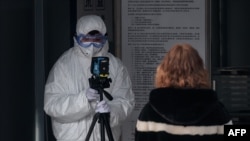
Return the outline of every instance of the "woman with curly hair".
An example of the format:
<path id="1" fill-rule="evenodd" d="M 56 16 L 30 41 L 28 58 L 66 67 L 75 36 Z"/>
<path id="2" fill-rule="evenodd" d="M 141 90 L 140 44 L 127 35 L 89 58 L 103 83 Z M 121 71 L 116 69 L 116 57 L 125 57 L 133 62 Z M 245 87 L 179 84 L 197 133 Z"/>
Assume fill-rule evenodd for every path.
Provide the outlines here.
<path id="1" fill-rule="evenodd" d="M 228 112 L 222 103 L 218 100 L 216 92 L 211 88 L 209 76 L 208 72 L 205 67 L 203 61 L 198 52 L 198 51 L 189 44 L 175 44 L 166 54 L 162 61 L 157 68 L 155 78 L 155 88 L 150 92 L 149 101 L 142 110 L 139 116 L 136 124 L 135 141 L 185 141 L 193 141 L 195 140 L 200 141 L 223 140 L 224 129 L 224 125 L 233 123 Z"/>

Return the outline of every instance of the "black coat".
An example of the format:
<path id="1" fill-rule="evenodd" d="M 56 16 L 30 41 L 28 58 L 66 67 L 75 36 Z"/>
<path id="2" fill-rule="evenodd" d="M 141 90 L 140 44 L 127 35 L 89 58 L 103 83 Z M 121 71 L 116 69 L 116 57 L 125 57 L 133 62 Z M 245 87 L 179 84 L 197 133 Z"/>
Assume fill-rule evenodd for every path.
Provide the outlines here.
<path id="1" fill-rule="evenodd" d="M 213 141 L 211 140 L 218 141 L 223 140 L 224 128 L 224 124 L 232 124 L 231 118 L 228 112 L 220 101 L 218 100 L 216 92 L 210 89 L 190 89 L 161 88 L 152 90 L 150 94 L 149 101 L 144 107 L 141 112 L 137 121 L 136 128 L 135 137 L 135 141 L 197 141 Z"/>

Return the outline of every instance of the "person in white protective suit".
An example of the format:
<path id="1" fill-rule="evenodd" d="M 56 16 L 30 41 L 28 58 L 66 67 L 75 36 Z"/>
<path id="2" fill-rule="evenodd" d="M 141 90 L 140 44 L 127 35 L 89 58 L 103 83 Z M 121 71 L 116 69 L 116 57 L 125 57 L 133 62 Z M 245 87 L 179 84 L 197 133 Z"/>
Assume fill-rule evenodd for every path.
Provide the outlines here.
<path id="1" fill-rule="evenodd" d="M 131 81 L 127 70 L 120 60 L 108 52 L 109 46 L 106 35 L 106 27 L 104 21 L 99 16 L 93 15 L 88 15 L 80 18 L 77 23 L 76 28 L 76 37 L 74 37 L 74 46 L 61 55 L 50 71 L 45 87 L 44 102 L 44 111 L 51 117 L 53 133 L 57 141 L 84 141 L 91 125 L 93 117 L 96 112 L 102 113 L 106 113 L 110 112 L 110 122 L 109 124 L 111 128 L 114 141 L 119 141 L 121 134 L 121 123 L 129 117 L 134 107 L 134 94 L 132 90 Z M 100 95 L 97 90 L 90 88 L 88 79 L 93 75 L 90 70 L 92 58 L 96 56 L 104 56 L 109 58 L 109 77 L 112 81 L 110 87 L 103 89 L 113 96 L 113 100 L 109 100 L 103 94 L 103 100 L 100 102 Z M 97 121 L 89 139 L 91 141 L 101 141 L 100 125 Z M 106 133 L 105 137 L 105 141 L 110 140 Z"/>

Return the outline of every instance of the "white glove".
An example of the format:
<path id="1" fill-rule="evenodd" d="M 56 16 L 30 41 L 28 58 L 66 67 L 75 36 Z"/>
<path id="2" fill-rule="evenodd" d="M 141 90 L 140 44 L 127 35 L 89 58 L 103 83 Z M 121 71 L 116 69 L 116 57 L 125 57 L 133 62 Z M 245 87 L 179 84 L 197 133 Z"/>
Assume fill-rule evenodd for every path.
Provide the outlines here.
<path id="1" fill-rule="evenodd" d="M 100 96 L 100 94 L 98 94 L 98 91 L 94 89 L 90 88 L 88 88 L 86 92 L 86 96 L 89 102 L 90 101 L 95 101 L 99 100 Z"/>
<path id="2" fill-rule="evenodd" d="M 105 100 L 103 100 L 97 103 L 95 112 L 104 113 L 109 113 L 110 111 L 110 110 L 109 106 Z"/>

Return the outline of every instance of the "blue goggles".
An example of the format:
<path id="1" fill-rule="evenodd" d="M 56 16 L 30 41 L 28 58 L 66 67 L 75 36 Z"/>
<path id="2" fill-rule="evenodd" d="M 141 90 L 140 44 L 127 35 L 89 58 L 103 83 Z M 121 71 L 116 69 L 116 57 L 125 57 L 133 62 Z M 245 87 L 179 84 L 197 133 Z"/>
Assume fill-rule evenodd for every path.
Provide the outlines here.
<path id="1" fill-rule="evenodd" d="M 88 35 L 80 34 L 79 35 L 75 37 L 77 41 L 78 44 L 83 47 L 86 48 L 90 47 L 92 45 L 97 48 L 102 48 L 106 42 L 107 40 L 107 36 L 102 35 L 102 34 L 91 35 L 87 34 Z"/>

